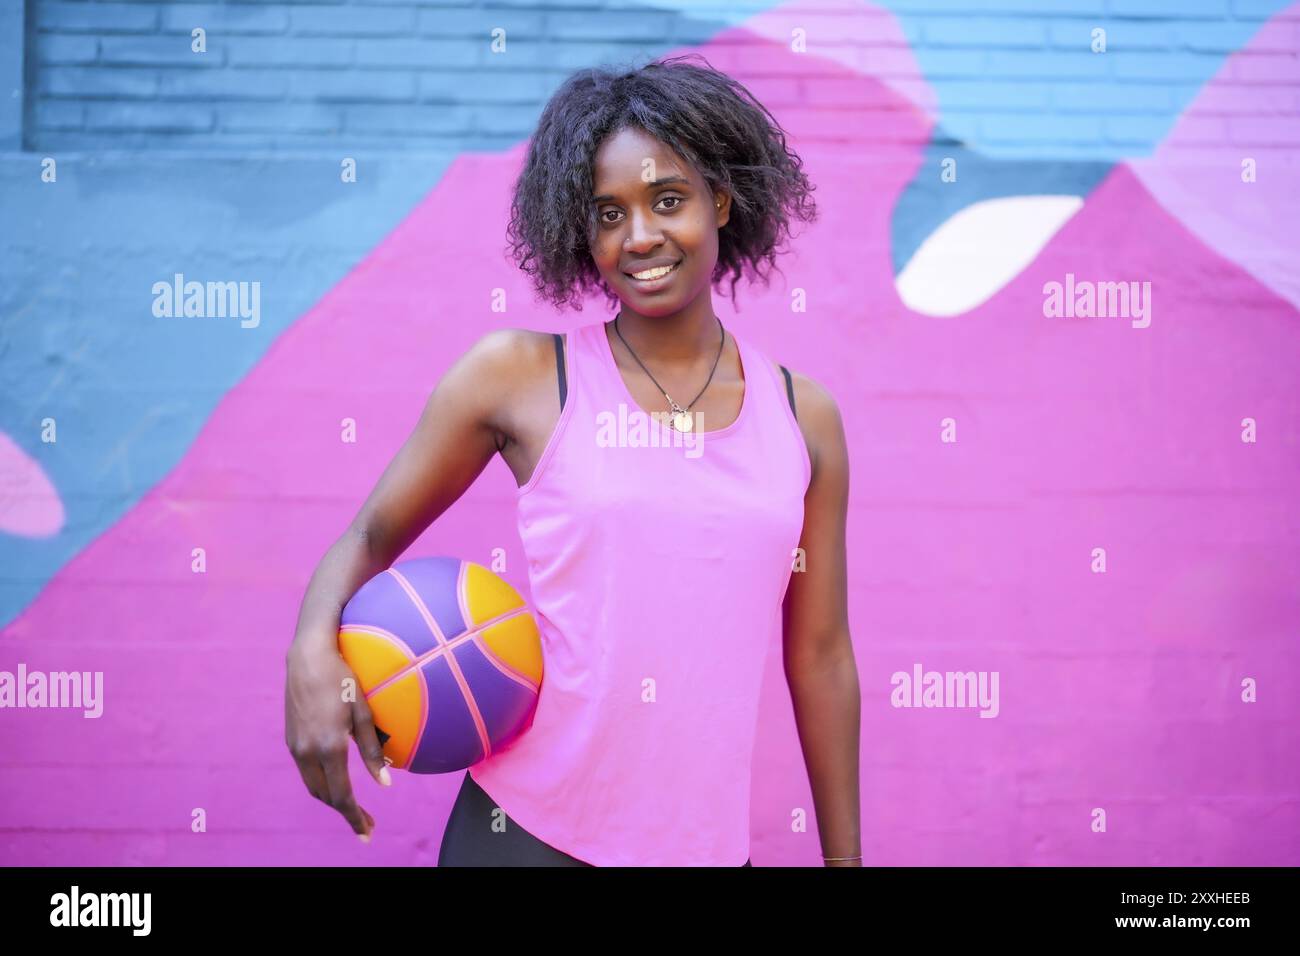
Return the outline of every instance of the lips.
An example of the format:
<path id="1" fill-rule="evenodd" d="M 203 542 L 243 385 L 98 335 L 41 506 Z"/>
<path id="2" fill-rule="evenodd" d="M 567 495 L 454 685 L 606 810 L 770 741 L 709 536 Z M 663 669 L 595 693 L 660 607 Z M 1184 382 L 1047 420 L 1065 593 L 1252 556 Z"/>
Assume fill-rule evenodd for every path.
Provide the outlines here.
<path id="1" fill-rule="evenodd" d="M 657 290 L 671 281 L 680 265 L 680 260 L 674 261 L 670 260 L 661 264 L 640 264 L 633 271 L 642 272 L 652 269 L 671 266 L 670 271 L 654 278 L 648 279 L 637 279 L 630 272 L 626 273 L 630 282 L 640 291 L 652 292 Z"/>
<path id="2" fill-rule="evenodd" d="M 624 274 L 632 278 L 638 273 L 642 273 L 653 269 L 657 269 L 669 266 L 676 267 L 681 261 L 668 258 L 658 258 L 634 264 L 632 267 L 624 270 Z M 651 281 L 649 280 L 636 280 L 639 281 Z"/>

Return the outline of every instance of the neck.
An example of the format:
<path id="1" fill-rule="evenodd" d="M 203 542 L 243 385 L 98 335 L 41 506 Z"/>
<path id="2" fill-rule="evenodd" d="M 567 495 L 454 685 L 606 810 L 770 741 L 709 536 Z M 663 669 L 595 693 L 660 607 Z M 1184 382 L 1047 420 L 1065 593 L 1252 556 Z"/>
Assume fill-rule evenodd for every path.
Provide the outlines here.
<path id="1" fill-rule="evenodd" d="M 710 300 L 706 296 L 698 303 L 668 316 L 648 317 L 625 306 L 617 313 L 617 331 L 643 360 L 653 360 L 663 364 L 697 361 L 703 353 L 713 357 L 724 334 L 720 322 L 712 310 Z"/>

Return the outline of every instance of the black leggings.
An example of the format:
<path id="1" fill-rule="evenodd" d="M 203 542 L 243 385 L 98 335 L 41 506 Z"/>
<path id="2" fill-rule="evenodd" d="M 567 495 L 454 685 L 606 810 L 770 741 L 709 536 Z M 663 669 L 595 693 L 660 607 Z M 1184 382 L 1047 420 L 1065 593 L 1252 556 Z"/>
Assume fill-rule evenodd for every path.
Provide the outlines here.
<path id="1" fill-rule="evenodd" d="M 552 847 L 531 834 L 503 813 L 506 825 L 504 832 L 493 832 L 493 813 L 500 808 L 467 771 L 452 808 L 442 839 L 437 866 L 535 866 L 587 867 L 592 865 Z M 743 866 L 753 866 L 748 859 Z"/>

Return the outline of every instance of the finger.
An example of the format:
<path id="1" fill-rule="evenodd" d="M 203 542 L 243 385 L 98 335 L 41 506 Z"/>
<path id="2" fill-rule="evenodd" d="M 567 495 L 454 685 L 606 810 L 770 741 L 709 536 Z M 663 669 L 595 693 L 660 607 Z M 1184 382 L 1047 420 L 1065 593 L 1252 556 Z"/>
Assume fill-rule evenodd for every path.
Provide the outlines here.
<path id="1" fill-rule="evenodd" d="M 343 815 L 356 833 L 368 842 L 369 833 L 364 812 L 355 800 L 347 770 L 347 751 L 345 747 L 339 750 L 328 753 L 323 760 L 324 770 L 330 796 L 330 805 Z"/>
<path id="2" fill-rule="evenodd" d="M 362 699 L 354 702 L 352 708 L 352 733 L 365 766 L 372 776 L 383 786 L 391 786 L 392 781 L 368 704 Z"/>
<path id="3" fill-rule="evenodd" d="M 329 790 L 327 778 L 319 758 L 301 766 L 300 771 L 311 795 L 322 802 L 328 805 L 330 801 Z"/>
<path id="4" fill-rule="evenodd" d="M 315 799 L 326 800 L 327 796 L 324 777 L 319 764 L 318 756 L 311 746 L 298 742 L 292 703 L 292 685 L 285 687 L 285 741 L 306 788 Z"/>
<path id="5" fill-rule="evenodd" d="M 328 788 L 325 775 L 318 756 L 314 753 L 305 751 L 300 753 L 291 752 L 295 763 L 306 788 L 313 797 L 328 804 L 329 800 Z"/>

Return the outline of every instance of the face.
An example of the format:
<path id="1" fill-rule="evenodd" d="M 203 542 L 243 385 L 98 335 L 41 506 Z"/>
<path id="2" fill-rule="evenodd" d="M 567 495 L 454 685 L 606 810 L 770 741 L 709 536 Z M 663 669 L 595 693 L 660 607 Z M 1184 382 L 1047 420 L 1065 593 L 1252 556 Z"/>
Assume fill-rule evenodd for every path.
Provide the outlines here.
<path id="1" fill-rule="evenodd" d="M 640 129 L 625 129 L 607 138 L 596 152 L 594 167 L 594 201 L 597 223 L 589 245 L 594 263 L 607 284 L 616 292 L 626 308 L 643 315 L 666 316 L 684 309 L 702 295 L 707 297 L 718 254 L 718 231 L 729 219 L 730 195 L 711 192 L 703 177 L 661 142 Z M 669 265 L 673 269 L 661 277 L 638 279 L 629 274 Z"/>

